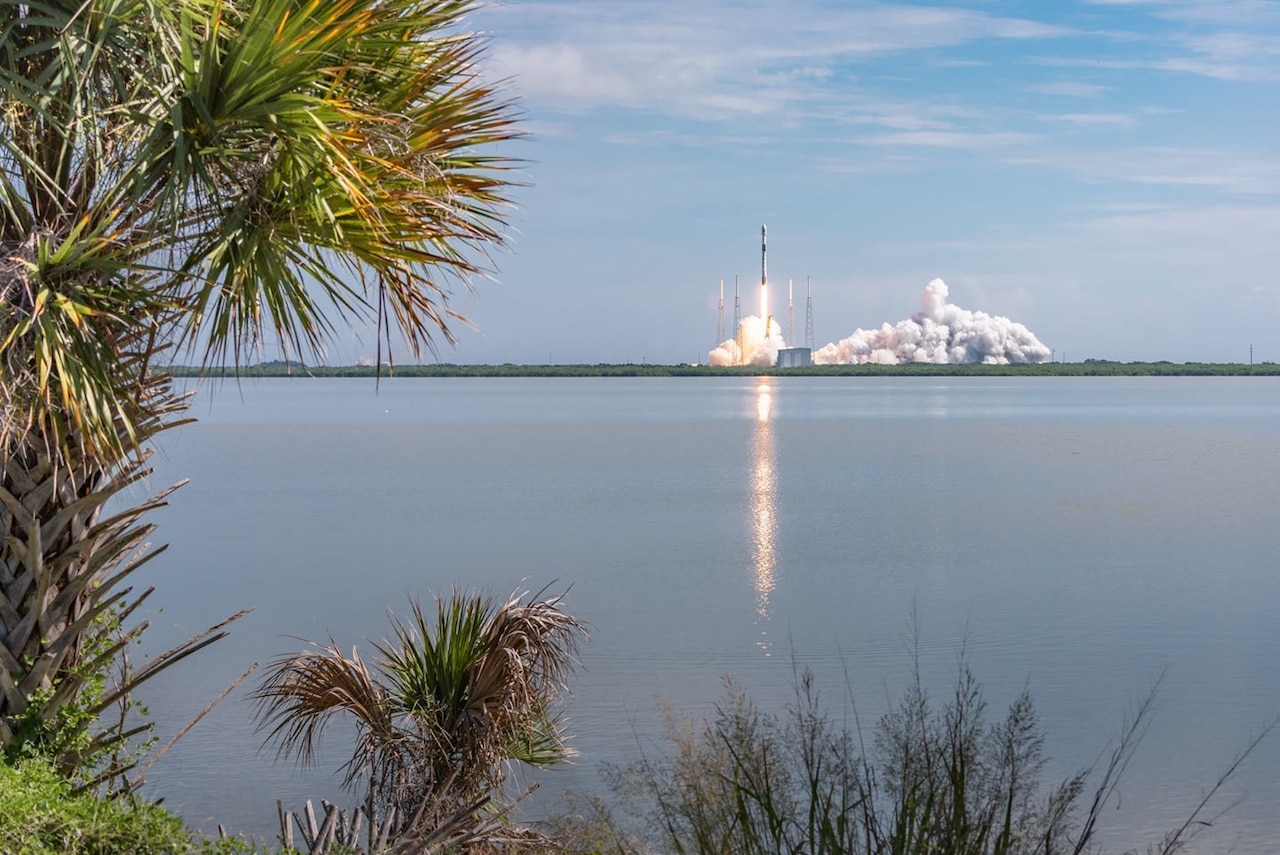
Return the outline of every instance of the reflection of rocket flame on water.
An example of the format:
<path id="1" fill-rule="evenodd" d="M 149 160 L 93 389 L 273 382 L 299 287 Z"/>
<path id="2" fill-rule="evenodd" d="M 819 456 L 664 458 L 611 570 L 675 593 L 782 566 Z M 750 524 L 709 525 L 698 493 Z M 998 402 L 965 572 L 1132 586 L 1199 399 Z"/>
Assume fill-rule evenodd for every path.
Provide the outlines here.
<path id="1" fill-rule="evenodd" d="M 757 625 L 761 626 L 761 639 L 756 644 L 767 656 L 771 654 L 771 642 L 768 637 L 767 624 L 770 613 L 769 597 L 774 587 L 776 562 L 775 539 L 777 525 L 776 514 L 776 480 L 774 442 L 770 419 L 772 403 L 771 389 L 767 379 L 762 378 L 756 390 L 757 425 L 754 439 L 750 498 L 754 552 L 753 559 L 754 581 L 756 591 Z"/>

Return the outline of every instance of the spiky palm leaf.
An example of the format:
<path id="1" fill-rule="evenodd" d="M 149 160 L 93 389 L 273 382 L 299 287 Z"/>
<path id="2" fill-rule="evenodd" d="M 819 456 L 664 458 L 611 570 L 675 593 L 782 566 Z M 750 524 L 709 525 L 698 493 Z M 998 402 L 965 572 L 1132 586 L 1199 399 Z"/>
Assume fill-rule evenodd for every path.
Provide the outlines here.
<path id="1" fill-rule="evenodd" d="M 358 737 L 346 767 L 348 784 L 367 783 L 372 799 L 383 812 L 392 808 L 409 817 L 425 791 L 459 805 L 501 785 L 503 764 L 510 759 L 545 764 L 565 758 L 568 748 L 550 713 L 573 663 L 583 625 L 562 609 L 562 599 L 516 594 L 503 600 L 455 591 L 449 599 L 437 598 L 434 626 L 419 604 L 413 602 L 408 620 L 393 619 L 391 638 L 376 646 L 378 657 L 371 668 L 354 652 L 348 657 L 332 642 L 274 661 L 256 692 L 259 723 L 283 755 L 314 764 L 316 747 L 325 727 L 339 713 L 350 715 Z"/>
<path id="2" fill-rule="evenodd" d="M 38 440 L 21 449 L 11 450 L 0 475 L 0 518 L 6 526 L 0 552 L 0 709 L 0 748 L 10 754 L 29 746 L 53 755 L 68 773 L 89 755 L 109 755 L 130 734 L 127 726 L 86 740 L 82 735 L 92 718 L 125 696 L 135 685 L 217 638 L 199 638 L 158 658 L 133 676 L 99 688 L 80 710 L 86 721 L 65 722 L 63 713 L 89 683 L 105 673 L 122 650 L 146 628 L 145 622 L 123 630 L 124 621 L 152 593 L 150 588 L 137 593 L 125 583 L 136 570 L 164 549 L 148 550 L 147 541 L 155 526 L 141 521 L 145 514 L 163 505 L 177 485 L 139 503 L 105 516 L 104 508 L 123 491 L 140 484 L 150 473 L 147 453 L 125 455 L 105 470 L 101 460 L 83 454 L 58 460 Z M 177 423 L 186 401 L 172 393 L 167 377 L 155 376 L 144 382 L 145 418 L 136 420 L 135 429 L 145 439 Z M 127 770 L 110 768 L 91 770 L 111 776 Z"/>
<path id="3" fill-rule="evenodd" d="M 472 0 L 52 0 L 40 4 L 0 0 L 0 185 L 0 238 L 6 251 L 0 278 L 0 341 L 6 385 L 25 377 L 13 413 L 58 439 L 114 445 L 116 420 L 129 427 L 129 379 L 115 371 L 123 342 L 141 330 L 200 346 L 208 358 L 242 358 L 270 333 L 292 352 L 317 350 L 337 322 L 364 319 L 388 331 L 393 319 L 410 348 L 433 347 L 435 332 L 451 340 L 450 287 L 481 271 L 487 248 L 501 243 L 509 162 L 484 151 L 515 136 L 511 107 L 478 77 L 479 40 L 459 28 Z"/>

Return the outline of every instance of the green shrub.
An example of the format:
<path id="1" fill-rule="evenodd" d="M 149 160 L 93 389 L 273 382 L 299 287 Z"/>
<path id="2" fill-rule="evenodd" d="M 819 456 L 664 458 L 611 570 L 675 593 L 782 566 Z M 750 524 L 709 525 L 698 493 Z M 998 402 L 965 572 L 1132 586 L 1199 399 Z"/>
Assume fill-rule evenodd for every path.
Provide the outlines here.
<path id="1" fill-rule="evenodd" d="M 917 677 L 896 705 L 865 738 L 852 711 L 853 728 L 835 721 L 821 706 L 809 671 L 798 674 L 795 700 L 781 716 L 765 713 L 732 681 L 714 715 L 699 726 L 673 715 L 668 722 L 669 755 L 605 771 L 605 777 L 623 810 L 620 817 L 600 800 L 583 803 L 556 824 L 572 851 L 696 855 L 927 855 L 1080 855 L 1096 850 L 1095 826 L 1104 808 L 1114 802 L 1117 785 L 1141 740 L 1152 705 L 1154 689 L 1125 725 L 1104 762 L 1050 786 L 1044 782 L 1043 738 L 1029 693 L 1023 692 L 1000 718 L 989 717 L 980 686 L 963 662 L 950 696 L 936 706 Z M 1172 855 L 1212 824 L 1200 819 L 1210 799 L 1276 723 L 1271 724 L 1236 758 L 1185 822 L 1145 849 L 1152 855 Z"/>
<path id="2" fill-rule="evenodd" d="M 249 855 L 259 850 L 242 840 L 204 840 L 194 837 L 179 818 L 160 806 L 129 797 L 103 798 L 90 793 L 75 793 L 71 784 L 59 775 L 46 759 L 29 758 L 12 765 L 0 763 L 0 853 L 7 855 L 197 855 Z"/>

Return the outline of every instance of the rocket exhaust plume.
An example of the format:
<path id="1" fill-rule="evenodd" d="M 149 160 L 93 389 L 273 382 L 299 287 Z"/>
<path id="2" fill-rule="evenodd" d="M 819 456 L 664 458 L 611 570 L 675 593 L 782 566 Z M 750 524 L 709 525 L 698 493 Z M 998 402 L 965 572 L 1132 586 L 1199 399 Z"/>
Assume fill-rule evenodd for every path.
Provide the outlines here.
<path id="1" fill-rule="evenodd" d="M 855 330 L 848 338 L 824 346 L 813 353 L 814 364 L 892 364 L 915 363 L 954 364 L 979 362 L 989 364 L 1016 364 L 1044 362 L 1052 352 L 1024 326 L 1005 317 L 967 310 L 947 302 L 949 291 L 942 279 L 933 279 L 921 296 L 923 310 L 891 326 L 887 321 L 877 330 Z"/>

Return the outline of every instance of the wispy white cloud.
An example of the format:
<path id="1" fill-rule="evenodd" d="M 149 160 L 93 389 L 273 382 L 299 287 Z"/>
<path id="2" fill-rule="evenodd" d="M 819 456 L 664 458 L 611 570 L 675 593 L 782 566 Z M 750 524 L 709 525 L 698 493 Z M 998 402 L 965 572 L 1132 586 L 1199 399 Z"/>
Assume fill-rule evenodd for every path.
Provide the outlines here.
<path id="1" fill-rule="evenodd" d="M 956 130 L 966 124 L 982 124 L 993 120 L 990 111 L 951 103 L 938 103 L 919 100 L 891 101 L 853 93 L 821 107 L 815 112 L 815 117 L 838 125 L 871 126 L 898 131 L 943 131 Z"/>
<path id="2" fill-rule="evenodd" d="M 1273 0 L 1087 0 L 1093 6 L 1126 7 L 1131 13 L 1148 16 L 1149 25 L 1140 32 L 1130 32 L 1127 40 L 1145 45 L 1139 57 L 1131 49 L 1118 56 L 1115 51 L 1085 60 L 1075 57 L 1048 59 L 1043 64 L 1113 70 L 1151 70 L 1208 77 L 1225 81 L 1271 81 L 1279 79 L 1280 37 L 1275 31 L 1280 24 L 1280 4 Z M 1112 33 L 1107 37 L 1118 42 L 1126 41 L 1124 33 Z"/>
<path id="3" fill-rule="evenodd" d="M 1249 25 L 1280 22 L 1280 10 L 1274 0 L 1084 0 L 1085 5 L 1121 7 L 1141 7 L 1160 17 L 1175 20 L 1237 25 Z"/>
<path id="4" fill-rule="evenodd" d="M 1054 81 L 1040 84 L 1030 84 L 1024 87 L 1025 91 L 1043 95 L 1082 98 L 1094 98 L 1102 96 L 1113 89 L 1113 87 L 1076 81 Z"/>
<path id="5" fill-rule="evenodd" d="M 1177 207 L 1146 211 L 1117 212 L 1077 222 L 1071 229 L 1091 242 L 1104 244 L 1114 251 L 1139 253 L 1150 259 L 1159 258 L 1162 267 L 1194 259 L 1205 271 L 1224 270 L 1228 260 L 1239 262 L 1242 257 L 1265 258 L 1273 263 L 1280 262 L 1280 244 L 1267 238 L 1280 228 L 1280 207 L 1263 205 Z"/>
<path id="6" fill-rule="evenodd" d="M 1120 113 L 1066 113 L 1064 114 L 1043 114 L 1036 117 L 1043 121 L 1090 127 L 1130 128 L 1137 127 L 1139 123 L 1138 117 L 1132 114 Z"/>
<path id="7" fill-rule="evenodd" d="M 819 167 L 824 173 L 839 175 L 875 175 L 879 176 L 919 172 L 927 167 L 929 161 L 917 155 L 898 152 L 885 152 L 877 157 L 868 157 L 862 151 L 855 156 L 841 157 L 825 157 L 820 160 Z"/>
<path id="8" fill-rule="evenodd" d="M 857 142 L 870 145 L 903 146 L 914 147 L 956 149 L 987 149 L 1026 145 L 1037 141 L 1038 137 L 1031 134 L 1012 132 L 917 131 L 878 135 L 859 138 Z"/>
<path id="9" fill-rule="evenodd" d="M 527 96 L 536 95 L 556 105 L 566 106 L 611 103 L 628 106 L 640 103 L 643 90 L 640 81 L 633 76 L 597 63 L 594 58 L 576 46 L 568 44 L 540 44 L 525 46 L 503 43 L 493 50 L 491 61 L 499 76 L 512 78 L 516 89 Z"/>
<path id="10" fill-rule="evenodd" d="M 1037 40 L 1068 35 L 1069 29 L 1032 20 L 998 16 L 971 9 L 874 2 L 845 7 L 813 3 L 781 4 L 720 0 L 692 3 L 669 0 L 634 0 L 591 5 L 570 2 L 511 4 L 485 11 L 485 19 L 498 34 L 490 59 L 492 74 L 512 80 L 528 100 L 563 109 L 606 107 L 645 108 L 689 116 L 708 112 L 707 118 L 724 118 L 738 111 L 773 112 L 805 104 L 820 96 L 824 80 L 851 72 L 849 66 L 887 55 L 945 50 L 984 41 Z M 980 59 L 930 54 L 921 63 L 980 67 Z"/>
<path id="11" fill-rule="evenodd" d="M 1252 62 L 1230 61 L 1219 57 L 1199 56 L 1155 56 L 1141 59 L 1091 59 L 1048 57 L 1036 59 L 1037 64 L 1053 67 L 1122 71 L 1141 70 L 1152 70 L 1208 77 L 1224 81 L 1243 82 L 1268 82 L 1280 80 L 1280 70 L 1274 66 Z"/>
<path id="12" fill-rule="evenodd" d="M 1048 167 L 1074 173 L 1092 181 L 1203 188 L 1238 196 L 1263 196 L 1280 195 L 1280 158 L 1249 156 L 1225 150 L 1167 147 L 1144 147 L 1115 150 L 1042 151 L 1027 157 L 1011 158 L 1009 162 L 1024 165 Z"/>
<path id="13" fill-rule="evenodd" d="M 1117 202 L 1094 206 L 1094 210 L 1106 213 L 1120 213 L 1124 214 L 1162 212 L 1176 210 L 1177 206 L 1165 203 L 1141 202 Z"/>

